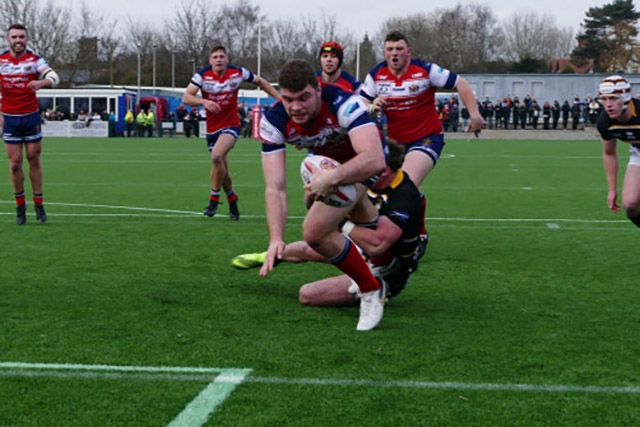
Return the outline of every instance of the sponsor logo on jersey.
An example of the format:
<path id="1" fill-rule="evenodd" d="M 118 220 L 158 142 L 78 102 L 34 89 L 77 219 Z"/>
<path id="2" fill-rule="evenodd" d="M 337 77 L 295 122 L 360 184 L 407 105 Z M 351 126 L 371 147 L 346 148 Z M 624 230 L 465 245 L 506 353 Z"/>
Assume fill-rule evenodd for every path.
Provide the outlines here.
<path id="1" fill-rule="evenodd" d="M 357 102 L 353 102 L 346 107 L 344 115 L 346 116 L 344 117 L 349 117 L 359 108 L 359 104 Z"/>

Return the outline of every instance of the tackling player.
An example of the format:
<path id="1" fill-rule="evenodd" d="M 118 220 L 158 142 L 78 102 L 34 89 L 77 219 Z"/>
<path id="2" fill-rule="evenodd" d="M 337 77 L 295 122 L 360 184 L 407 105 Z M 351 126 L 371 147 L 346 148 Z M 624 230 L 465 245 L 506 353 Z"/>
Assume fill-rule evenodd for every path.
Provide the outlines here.
<path id="1" fill-rule="evenodd" d="M 374 274 L 381 277 L 388 285 L 387 298 L 395 297 L 405 288 L 411 274 L 417 269 L 417 249 L 422 221 L 420 193 L 415 185 L 401 169 L 404 150 L 403 146 L 389 142 L 389 154 L 386 160 L 387 166 L 368 192 L 369 198 L 379 210 L 380 216 L 375 228 L 361 226 L 349 221 L 342 226 L 342 230 L 370 257 L 369 262 Z M 354 282 L 345 274 L 302 285 L 299 291 L 299 299 L 302 304 L 317 306 L 331 306 L 352 305 L 359 299 L 354 289 Z M 300 263 L 310 261 L 326 263 L 326 259 L 315 252 L 303 240 L 287 244 L 284 250 L 282 261 Z M 232 265 L 239 269 L 247 269 L 261 266 L 267 252 L 239 255 L 232 260 Z"/>
<path id="2" fill-rule="evenodd" d="M 221 194 L 221 189 L 224 190 L 229 206 L 229 215 L 232 220 L 238 220 L 240 216 L 238 205 L 238 196 L 234 191 L 228 163 L 228 154 L 239 137 L 240 125 L 237 109 L 237 98 L 240 85 L 245 81 L 254 84 L 269 94 L 273 98 L 278 99 L 279 95 L 276 89 L 268 82 L 245 68 L 230 65 L 226 50 L 223 46 L 216 46 L 211 50 L 209 58 L 209 65 L 195 74 L 187 87 L 182 100 L 184 104 L 194 107 L 203 106 L 206 111 L 206 133 L 207 145 L 210 152 L 212 167 L 210 176 L 211 186 L 209 204 L 204 211 L 204 215 L 212 217 L 216 214 Z M 202 97 L 197 96 L 198 91 L 202 93 Z"/>
<path id="3" fill-rule="evenodd" d="M 26 224 L 26 200 L 24 188 L 23 151 L 25 152 L 29 166 L 29 177 L 31 182 L 36 219 L 43 223 L 48 219 L 43 204 L 43 174 L 40 155 L 42 147 L 41 119 L 36 91 L 42 88 L 58 86 L 59 78 L 55 71 L 51 69 L 45 60 L 27 49 L 29 39 L 26 27 L 21 24 L 14 24 L 9 27 L 7 41 L 9 49 L 0 55 L 0 82 L 2 97 L 1 110 L 4 121 L 3 136 L 10 167 L 10 175 L 17 207 L 16 224 L 21 225 Z"/>
<path id="4" fill-rule="evenodd" d="M 384 281 L 375 278 L 352 241 L 339 232 L 339 225 L 349 213 L 361 208 L 363 214 L 369 211 L 374 220 L 377 215 L 374 207 L 363 198 L 366 187 L 361 183 L 367 181 L 372 183 L 385 166 L 385 146 L 378 129 L 368 114 L 364 102 L 356 95 L 346 92 L 336 85 L 320 86 L 315 72 L 306 61 L 294 60 L 284 65 L 279 73 L 278 81 L 281 93 L 281 102 L 276 103 L 263 117 L 260 124 L 260 133 L 262 141 L 262 163 L 265 187 L 266 214 L 270 243 L 259 275 L 265 276 L 272 271 L 277 260 L 281 260 L 285 251 L 284 232 L 288 214 L 286 180 L 286 166 L 285 147 L 289 144 L 299 149 L 305 149 L 336 159 L 341 165 L 335 169 L 315 172 L 305 190 L 317 200 L 332 193 L 338 185 L 356 184 L 358 192 L 358 200 L 348 207 L 333 207 L 317 201 L 311 205 L 303 222 L 303 240 L 314 250 L 355 281 L 361 293 L 360 314 L 357 330 L 372 330 L 382 319 L 386 292 Z"/>
<path id="5" fill-rule="evenodd" d="M 622 189 L 622 202 L 627 216 L 636 226 L 640 228 L 640 100 L 631 97 L 631 86 L 626 79 L 617 75 L 613 75 L 604 79 L 599 85 L 598 101 L 602 104 L 604 108 L 597 120 L 597 128 L 603 145 L 603 161 L 608 188 L 607 205 L 614 212 L 619 212 L 617 185 L 619 165 L 616 146 L 618 140 L 631 144 L 630 149 L 630 157 L 625 174 Z"/>
<path id="6" fill-rule="evenodd" d="M 470 116 L 469 124 L 466 131 L 480 132 L 485 123 L 479 111 L 475 97 L 469 84 L 465 79 L 449 70 L 424 60 L 411 58 L 411 49 L 405 35 L 397 31 L 392 31 L 385 37 L 384 50 L 385 60 L 370 71 L 360 89 L 360 95 L 370 102 L 369 111 L 372 113 L 382 109 L 387 117 L 387 134 L 390 139 L 405 145 L 406 153 L 403 167 L 418 188 L 437 163 L 445 143 L 442 125 L 435 107 L 435 94 L 437 88 L 456 89 Z M 422 251 L 423 253 L 429 238 L 424 223 L 421 235 Z M 423 193 L 423 218 L 426 211 L 426 198 Z"/>

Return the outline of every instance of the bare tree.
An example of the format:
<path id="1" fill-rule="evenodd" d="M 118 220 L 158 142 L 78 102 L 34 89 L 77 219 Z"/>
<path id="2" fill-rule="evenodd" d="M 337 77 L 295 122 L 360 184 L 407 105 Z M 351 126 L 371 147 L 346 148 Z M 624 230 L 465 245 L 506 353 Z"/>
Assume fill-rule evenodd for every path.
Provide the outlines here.
<path id="1" fill-rule="evenodd" d="M 555 24 L 555 18 L 550 15 L 540 15 L 530 11 L 515 12 L 505 23 L 505 43 L 503 51 L 504 58 L 510 61 L 518 62 L 526 58 L 538 59 L 547 61 L 566 55 L 567 39 L 571 38 L 570 30 L 558 28 Z"/>
<path id="2" fill-rule="evenodd" d="M 226 17 L 221 23 L 222 29 L 221 33 L 222 37 L 222 43 L 233 57 L 236 64 L 250 68 L 254 68 L 256 63 L 257 53 L 258 26 L 261 24 L 260 11 L 260 6 L 253 6 L 249 0 L 240 0 L 233 6 L 227 5 L 222 8 L 222 15 Z"/>
<path id="3" fill-rule="evenodd" d="M 64 54 L 69 47 L 70 35 L 68 24 L 69 10 L 55 5 L 52 0 L 43 5 L 37 0 L 2 0 L 0 4 L 0 24 L 5 31 L 11 24 L 20 23 L 27 27 L 30 40 L 29 49 L 45 58 L 50 65 L 55 68 L 64 61 Z"/>
<path id="4" fill-rule="evenodd" d="M 178 5 L 172 20 L 167 21 L 167 28 L 171 28 L 173 34 L 170 39 L 174 49 L 181 53 L 184 59 L 188 61 L 195 60 L 198 67 L 206 64 L 211 48 L 216 44 L 222 43 L 224 36 L 220 25 L 216 25 L 227 19 L 212 7 L 210 2 L 196 2 L 184 0 Z"/>

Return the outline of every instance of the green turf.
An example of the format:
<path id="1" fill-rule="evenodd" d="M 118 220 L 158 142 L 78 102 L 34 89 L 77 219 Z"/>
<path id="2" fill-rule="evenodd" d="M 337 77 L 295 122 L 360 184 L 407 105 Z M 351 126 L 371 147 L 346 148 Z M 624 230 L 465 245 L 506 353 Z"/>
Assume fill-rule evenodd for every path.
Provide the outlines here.
<path id="1" fill-rule="evenodd" d="M 203 367 L 251 369 L 250 375 L 215 409 L 206 426 L 634 426 L 640 424 L 640 320 L 636 254 L 638 231 L 622 214 L 615 215 L 606 208 L 606 186 L 598 141 L 532 141 L 450 140 L 439 164 L 423 186 L 429 200 L 428 216 L 431 241 L 426 257 L 404 293 L 389 304 L 378 330 L 356 333 L 358 308 L 308 308 L 297 304 L 298 286 L 338 272 L 328 265 L 281 265 L 267 277 L 230 268 L 229 261 L 235 254 L 264 250 L 267 243 L 259 143 L 241 139 L 229 158 L 243 218 L 230 222 L 225 202 L 214 219 L 201 215 L 208 198 L 209 162 L 204 139 L 46 139 L 44 143 L 45 198 L 50 221 L 40 225 L 29 208 L 27 225 L 17 227 L 6 160 L 1 166 L 5 179 L 0 181 L 0 260 L 0 362 L 158 367 Z M 0 426 L 156 426 L 169 424 L 209 383 L 216 374 L 137 374 L 0 366 Z M 304 211 L 298 167 L 303 153 L 288 150 L 290 202 L 289 240 L 299 239 Z M 626 164 L 626 153 L 621 149 L 621 166 Z"/>

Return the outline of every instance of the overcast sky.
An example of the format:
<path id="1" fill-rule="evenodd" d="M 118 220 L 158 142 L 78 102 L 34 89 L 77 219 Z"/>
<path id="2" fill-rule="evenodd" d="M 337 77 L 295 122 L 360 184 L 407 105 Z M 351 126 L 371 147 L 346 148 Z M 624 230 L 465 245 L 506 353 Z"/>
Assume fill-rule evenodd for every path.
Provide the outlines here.
<path id="1" fill-rule="evenodd" d="M 569 27 L 577 34 L 589 8 L 612 3 L 612 0 L 535 0 L 526 2 L 514 0 L 459 0 L 455 2 L 441 2 L 422 0 L 322 0 L 318 2 L 307 0 L 253 0 L 253 4 L 259 4 L 270 20 L 281 19 L 295 19 L 303 16 L 320 15 L 335 16 L 340 26 L 346 28 L 356 36 L 362 36 L 365 32 L 376 33 L 384 21 L 391 17 L 403 17 L 416 12 L 428 13 L 438 8 L 453 8 L 457 3 L 487 5 L 499 20 L 507 19 L 516 11 L 530 11 L 555 18 L 556 25 L 560 27 Z M 169 18 L 183 0 L 112 0 L 94 1 L 85 0 L 90 9 L 109 17 L 121 18 L 127 15 L 133 15 L 136 21 L 150 21 L 157 20 L 162 23 L 164 18 Z M 78 0 L 56 0 L 55 5 L 70 6 L 79 4 Z M 196 2 L 214 0 L 192 0 Z M 214 2 L 217 7 L 222 2 Z"/>

